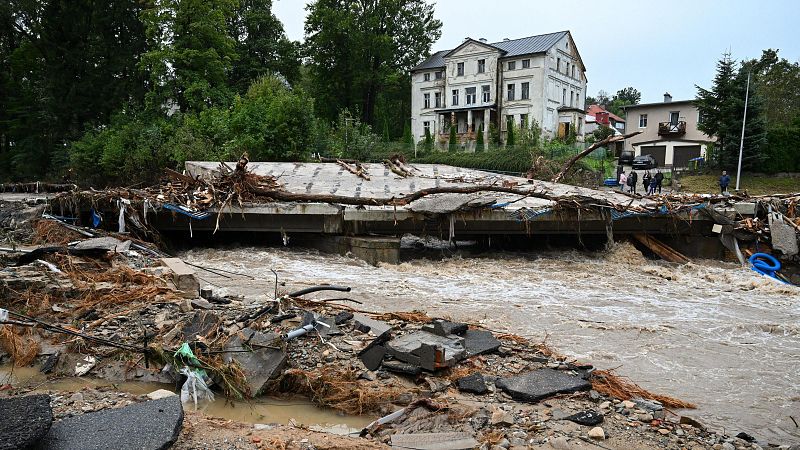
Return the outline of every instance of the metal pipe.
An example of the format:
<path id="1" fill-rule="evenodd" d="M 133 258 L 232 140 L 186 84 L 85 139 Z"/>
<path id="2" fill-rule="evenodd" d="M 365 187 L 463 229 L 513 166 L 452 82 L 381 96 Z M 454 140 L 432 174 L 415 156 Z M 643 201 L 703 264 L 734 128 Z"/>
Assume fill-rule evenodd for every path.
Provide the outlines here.
<path id="1" fill-rule="evenodd" d="M 350 292 L 352 288 L 348 286 L 326 285 L 316 286 L 307 288 L 288 294 L 289 297 L 299 297 L 311 293 L 321 291 L 331 291 Z"/>
<path id="2" fill-rule="evenodd" d="M 748 77 L 747 82 L 745 103 L 744 108 L 742 129 L 740 143 L 739 155 L 737 173 L 736 184 L 736 188 L 737 192 L 740 188 L 741 171 L 743 155 L 743 147 L 748 104 L 749 96 L 749 89 L 751 74 L 751 72 L 748 72 Z"/>

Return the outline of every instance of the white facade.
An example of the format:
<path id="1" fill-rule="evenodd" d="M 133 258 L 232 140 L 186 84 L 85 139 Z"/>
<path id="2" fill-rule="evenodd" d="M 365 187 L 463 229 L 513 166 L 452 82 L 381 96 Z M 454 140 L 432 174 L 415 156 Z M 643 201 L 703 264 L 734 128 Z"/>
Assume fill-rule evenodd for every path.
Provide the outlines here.
<path id="1" fill-rule="evenodd" d="M 505 132 L 507 120 L 512 119 L 517 126 L 526 121 L 536 120 L 546 136 L 554 137 L 559 133 L 559 123 L 573 124 L 579 136 L 583 134 L 584 116 L 583 105 L 586 88 L 585 68 L 568 31 L 490 44 L 468 38 L 454 50 L 435 53 L 412 71 L 412 131 L 417 140 L 424 138 L 426 126 L 434 138 L 444 142 L 448 139 L 451 124 L 455 125 L 460 143 L 469 143 L 480 128 L 490 121 Z M 569 128 L 562 125 L 562 133 Z"/>

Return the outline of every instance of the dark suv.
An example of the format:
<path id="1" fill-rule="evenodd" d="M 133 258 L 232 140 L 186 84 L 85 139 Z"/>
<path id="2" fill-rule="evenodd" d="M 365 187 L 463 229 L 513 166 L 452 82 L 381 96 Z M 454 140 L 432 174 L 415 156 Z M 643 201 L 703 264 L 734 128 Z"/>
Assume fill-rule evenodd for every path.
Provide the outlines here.
<path id="1" fill-rule="evenodd" d="M 629 165 L 633 164 L 634 158 L 634 152 L 629 150 L 623 150 L 620 155 L 618 162 L 619 165 Z"/>
<path id="2" fill-rule="evenodd" d="M 641 155 L 634 158 L 632 165 L 633 169 L 640 170 L 646 170 L 653 169 L 657 167 L 657 162 L 654 157 L 648 154 L 649 155 Z"/>

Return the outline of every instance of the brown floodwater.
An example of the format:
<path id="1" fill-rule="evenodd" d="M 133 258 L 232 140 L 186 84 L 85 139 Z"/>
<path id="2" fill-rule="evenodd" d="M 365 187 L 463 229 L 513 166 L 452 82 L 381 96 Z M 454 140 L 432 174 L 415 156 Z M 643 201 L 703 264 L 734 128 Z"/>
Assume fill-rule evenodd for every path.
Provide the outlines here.
<path id="1" fill-rule="evenodd" d="M 317 407 L 307 399 L 299 397 L 293 398 L 274 398 L 264 397 L 250 401 L 234 401 L 226 398 L 221 395 L 217 395 L 214 402 L 204 405 L 199 409 L 206 415 L 248 423 L 276 424 L 287 424 L 292 423 L 301 424 L 342 434 L 357 433 L 377 417 L 368 416 L 353 416 L 340 414 L 333 410 Z M 8 383 L 17 388 L 28 387 L 39 393 L 56 392 L 76 392 L 86 388 L 95 388 L 109 387 L 115 391 L 130 393 L 136 395 L 144 395 L 159 389 L 175 390 L 175 386 L 156 383 L 134 382 L 113 383 L 106 380 L 89 377 L 69 377 L 49 380 L 34 367 L 17 367 L 13 368 L 9 365 L 0 366 L 0 385 Z M 194 406 L 184 406 L 190 409 Z"/>
<path id="2" fill-rule="evenodd" d="M 226 278 L 198 270 L 202 284 L 214 284 L 216 293 L 244 295 L 249 302 L 272 298 L 274 277 L 269 268 L 279 272 L 282 293 L 322 283 L 349 285 L 354 289 L 348 296 L 364 303 L 363 308 L 377 311 L 421 309 L 435 316 L 480 323 L 492 329 L 511 332 L 546 342 L 564 354 L 594 363 L 598 368 L 612 368 L 648 389 L 696 403 L 700 408 L 686 413 L 733 434 L 744 431 L 775 443 L 800 442 L 800 433 L 790 416 L 800 421 L 800 386 L 795 378 L 800 371 L 800 289 L 776 283 L 735 265 L 710 261 L 698 261 L 682 266 L 646 259 L 629 244 L 618 244 L 605 252 L 588 253 L 571 250 L 530 253 L 493 253 L 489 256 L 413 260 L 397 265 L 372 266 L 357 259 L 298 249 L 249 247 L 192 249 L 179 255 L 193 263 L 245 273 L 257 279 Z M 319 292 L 315 298 L 342 297 Z"/>

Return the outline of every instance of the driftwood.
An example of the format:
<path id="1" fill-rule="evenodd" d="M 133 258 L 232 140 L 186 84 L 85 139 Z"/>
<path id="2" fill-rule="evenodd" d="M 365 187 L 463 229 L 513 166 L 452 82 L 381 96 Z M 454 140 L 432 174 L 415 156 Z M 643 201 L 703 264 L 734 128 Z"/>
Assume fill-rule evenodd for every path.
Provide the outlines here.
<path id="1" fill-rule="evenodd" d="M 647 247 L 657 255 L 666 261 L 675 263 L 684 264 L 688 263 L 689 259 L 685 256 L 659 240 L 646 234 L 640 233 L 632 235 L 635 239 Z"/>
<path id="2" fill-rule="evenodd" d="M 342 167 L 349 172 L 359 177 L 368 181 L 370 180 L 368 173 L 364 167 L 362 166 L 360 162 L 348 163 L 342 160 L 336 160 L 337 164 Z M 353 166 L 349 165 L 353 163 Z"/>
<path id="3" fill-rule="evenodd" d="M 589 154 L 593 151 L 607 144 L 620 141 L 642 133 L 640 130 L 635 132 L 620 136 L 610 136 L 588 147 L 584 150 L 568 160 L 567 162 L 558 174 L 553 177 L 552 182 L 558 183 L 563 178 L 576 162 Z"/>

